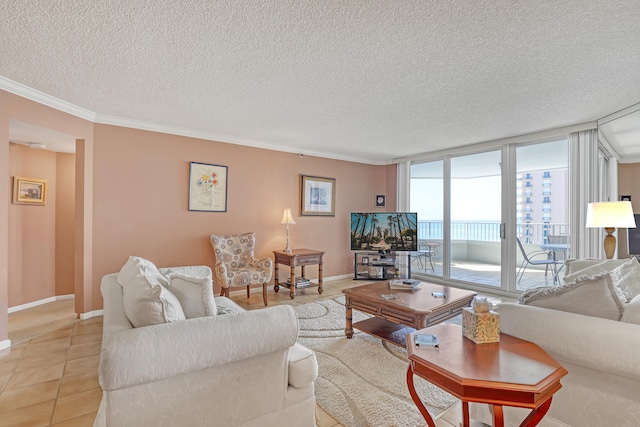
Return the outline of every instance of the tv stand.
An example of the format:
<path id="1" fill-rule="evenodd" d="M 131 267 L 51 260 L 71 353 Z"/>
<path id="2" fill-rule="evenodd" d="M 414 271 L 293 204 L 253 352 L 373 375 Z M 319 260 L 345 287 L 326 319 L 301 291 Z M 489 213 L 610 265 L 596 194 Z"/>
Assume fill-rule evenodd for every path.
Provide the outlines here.
<path id="1" fill-rule="evenodd" d="M 396 278 L 396 272 L 400 271 L 400 266 L 396 262 L 401 253 L 391 253 L 388 251 L 356 251 L 354 254 L 354 280 L 390 280 Z M 411 278 L 411 255 L 407 252 L 407 278 Z"/>

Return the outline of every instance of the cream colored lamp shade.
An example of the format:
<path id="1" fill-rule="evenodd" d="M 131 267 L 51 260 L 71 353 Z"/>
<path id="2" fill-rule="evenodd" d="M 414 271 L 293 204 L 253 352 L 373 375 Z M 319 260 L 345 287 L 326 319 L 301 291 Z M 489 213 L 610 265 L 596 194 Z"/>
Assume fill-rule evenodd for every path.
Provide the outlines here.
<path id="1" fill-rule="evenodd" d="M 290 208 L 286 208 L 285 210 L 284 208 L 284 213 L 281 222 L 281 224 L 286 224 L 286 246 L 284 250 L 285 252 L 289 253 L 293 252 L 292 251 L 289 245 L 289 225 L 292 224 L 296 224 L 292 216 Z"/>
<path id="2" fill-rule="evenodd" d="M 588 204 L 586 220 L 586 228 L 604 228 L 607 233 L 604 240 L 604 249 L 607 259 L 612 259 L 615 252 L 616 240 L 612 234 L 616 228 L 636 228 L 632 206 L 630 201 L 619 201 L 614 202 L 596 202 Z"/>

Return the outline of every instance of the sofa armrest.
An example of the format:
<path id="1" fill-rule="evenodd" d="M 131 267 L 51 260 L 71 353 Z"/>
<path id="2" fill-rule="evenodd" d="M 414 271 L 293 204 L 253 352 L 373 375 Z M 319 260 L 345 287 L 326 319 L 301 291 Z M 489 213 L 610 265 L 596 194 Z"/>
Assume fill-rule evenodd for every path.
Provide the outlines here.
<path id="1" fill-rule="evenodd" d="M 618 375 L 640 379 L 640 366 L 637 362 L 637 356 L 640 352 L 640 326 L 628 323 L 544 308 L 513 303 L 502 303 L 496 309 L 500 314 L 500 328 L 501 332 L 535 343 L 561 362 L 565 361 L 585 367 Z"/>
<path id="2" fill-rule="evenodd" d="M 110 391 L 156 381 L 195 371 L 255 357 L 277 351 L 287 352 L 296 342 L 298 331 L 297 318 L 291 306 L 275 306 L 270 308 L 212 317 L 188 319 L 184 321 L 150 326 L 118 332 L 104 337 L 99 366 L 100 384 L 104 390 Z"/>
<path id="3" fill-rule="evenodd" d="M 270 258 L 263 258 L 259 259 L 254 257 L 248 264 L 250 267 L 259 269 L 268 273 L 267 281 L 271 280 L 271 276 L 273 273 L 273 260 Z"/>

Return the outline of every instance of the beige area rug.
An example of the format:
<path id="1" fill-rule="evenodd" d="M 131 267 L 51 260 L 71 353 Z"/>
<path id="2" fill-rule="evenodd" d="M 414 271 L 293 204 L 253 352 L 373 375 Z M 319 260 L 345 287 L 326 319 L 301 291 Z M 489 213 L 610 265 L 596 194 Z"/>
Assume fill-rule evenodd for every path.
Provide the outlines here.
<path id="1" fill-rule="evenodd" d="M 426 426 L 425 421 L 410 397 L 406 383 L 408 360 L 404 349 L 370 336 L 355 329 L 353 339 L 347 339 L 344 334 L 345 324 L 344 296 L 334 300 L 328 299 L 295 307 L 300 323 L 299 342 L 315 351 L 319 366 L 319 376 L 315 383 L 317 404 L 345 427 L 399 427 Z M 456 398 L 420 378 L 415 377 L 416 388 L 427 408 L 434 418 L 457 402 Z M 362 320 L 370 316 L 353 310 L 353 322 Z"/>

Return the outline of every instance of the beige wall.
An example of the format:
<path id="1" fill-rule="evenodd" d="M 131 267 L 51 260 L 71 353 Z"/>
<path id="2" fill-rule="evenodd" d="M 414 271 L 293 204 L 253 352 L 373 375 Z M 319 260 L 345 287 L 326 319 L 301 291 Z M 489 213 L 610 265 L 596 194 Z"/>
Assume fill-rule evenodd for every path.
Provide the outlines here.
<path id="1" fill-rule="evenodd" d="M 55 240 L 56 196 L 56 152 L 41 150 L 34 150 L 22 145 L 10 144 L 10 156 L 9 177 L 19 176 L 47 180 L 45 206 L 39 206 L 16 204 L 9 204 L 9 284 L 9 307 L 12 307 L 55 296 Z"/>
<path id="2" fill-rule="evenodd" d="M 86 313 L 103 308 L 99 288 L 103 274 L 118 271 L 129 255 L 145 256 L 160 266 L 196 264 L 213 265 L 213 254 L 208 240 L 211 233 L 253 231 L 257 233 L 257 255 L 272 256 L 273 249 L 283 249 L 285 244 L 285 227 L 279 223 L 284 208 L 292 207 L 297 224 L 291 227 L 291 246 L 325 250 L 324 277 L 346 275 L 352 272 L 352 254 L 349 248 L 349 220 L 351 211 L 394 211 L 396 196 L 395 165 L 375 166 L 247 147 L 106 125 L 98 125 L 0 90 L 0 170 L 9 171 L 10 159 L 20 161 L 8 143 L 9 121 L 15 119 L 78 137 L 76 156 L 54 155 L 51 182 L 57 182 L 57 203 L 47 203 L 44 209 L 54 208 L 53 216 L 65 219 L 51 224 L 51 230 L 42 231 L 33 250 L 59 254 L 74 252 L 74 259 L 54 257 L 48 260 L 46 269 L 53 279 L 32 278 L 13 257 L 9 265 L 9 212 L 15 208 L 10 202 L 10 173 L 1 174 L 0 199 L 0 227 L 8 232 L 0 234 L 0 343 L 8 338 L 7 308 L 43 297 L 70 293 L 69 278 L 73 274 L 77 313 Z M 191 212 L 187 210 L 190 161 L 226 165 L 229 169 L 228 211 L 223 213 Z M 336 217 L 299 217 L 299 178 L 300 174 L 336 178 Z M 9 305 L 9 274 L 21 276 L 22 284 L 12 291 Z M 374 194 L 387 194 L 387 209 L 375 208 Z M 28 162 L 26 173 L 37 174 L 44 168 Z M 309 268 L 308 275 L 317 276 L 317 269 Z M 15 239 L 17 245 L 25 245 L 24 239 Z M 51 240 L 51 234 L 66 238 Z M 75 164 L 75 171 L 68 169 L 69 164 Z M 72 221 L 74 230 L 68 231 Z"/>
<path id="3" fill-rule="evenodd" d="M 9 346 L 8 337 L 8 251 L 9 246 L 8 241 L 8 208 L 10 197 L 10 178 L 7 172 L 9 168 L 9 114 L 9 103 L 10 97 L 6 92 L 0 91 L 0 203 L 0 349 Z"/>
<path id="4" fill-rule="evenodd" d="M 257 232 L 257 256 L 266 257 L 285 246 L 285 227 L 279 223 L 284 208 L 291 207 L 297 224 L 290 226 L 291 246 L 295 248 L 311 248 L 325 251 L 324 277 L 348 274 L 352 271 L 352 254 L 349 248 L 349 224 L 351 211 L 375 211 L 374 194 L 387 194 L 390 204 L 395 202 L 395 166 L 375 166 L 274 151 L 105 125 L 96 125 L 94 139 L 94 248 L 93 279 L 96 285 L 104 274 L 118 271 L 130 255 L 142 256 L 161 266 L 204 264 L 213 266 L 213 252 L 208 238 L 213 233 Z M 193 212 L 188 210 L 189 164 L 193 161 L 228 166 L 228 189 L 227 212 Z M 299 174 L 336 178 L 336 217 L 299 217 Z M 98 292 L 91 303 L 95 309 L 103 305 Z M 308 268 L 308 273 L 315 278 L 316 269 Z"/>
<path id="5" fill-rule="evenodd" d="M 624 195 L 631 195 L 631 200 L 634 212 L 634 214 L 640 214 L 640 163 L 624 163 L 618 165 L 618 186 L 619 196 Z M 624 258 L 628 257 L 627 234 L 627 230 L 618 230 L 618 258 Z M 636 225 L 640 227 L 640 223 Z"/>
<path id="6" fill-rule="evenodd" d="M 74 294 L 74 252 L 75 248 L 74 233 L 75 209 L 75 155 L 66 153 L 56 153 L 56 192 L 55 251 L 56 255 L 55 264 L 55 295 L 67 295 Z"/>

